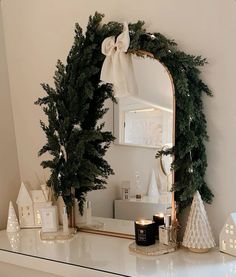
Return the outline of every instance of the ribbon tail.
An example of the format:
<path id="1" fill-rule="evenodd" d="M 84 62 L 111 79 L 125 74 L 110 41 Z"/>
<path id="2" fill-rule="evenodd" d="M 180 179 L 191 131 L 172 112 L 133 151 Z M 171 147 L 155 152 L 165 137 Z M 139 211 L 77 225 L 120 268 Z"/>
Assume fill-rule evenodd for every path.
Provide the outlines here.
<path id="1" fill-rule="evenodd" d="M 106 56 L 106 57 L 103 63 L 101 71 L 100 80 L 105 83 L 114 83 L 114 79 L 113 72 L 112 67 L 113 69 L 113 57 L 111 56 Z"/>
<path id="2" fill-rule="evenodd" d="M 126 53 L 129 47 L 130 40 L 129 33 L 128 25 L 125 21 L 123 31 L 117 38 L 116 44 L 114 40 L 114 37 L 110 37 L 105 39 L 102 44 L 102 53 L 106 55 L 106 57 L 102 66 L 101 73 L 101 78 L 100 76 L 101 81 L 108 83 L 112 83 L 114 86 L 114 97 L 120 97 L 133 95 L 137 95 L 138 93 L 137 83 L 135 79 L 132 61 L 131 55 Z"/>
<path id="3" fill-rule="evenodd" d="M 113 74 L 114 78 L 115 90 L 115 97 L 134 96 L 138 94 L 138 92 L 137 83 L 134 74 L 133 68 L 132 59 L 130 54 L 122 53 L 118 53 L 120 54 L 115 55 L 114 60 Z"/>

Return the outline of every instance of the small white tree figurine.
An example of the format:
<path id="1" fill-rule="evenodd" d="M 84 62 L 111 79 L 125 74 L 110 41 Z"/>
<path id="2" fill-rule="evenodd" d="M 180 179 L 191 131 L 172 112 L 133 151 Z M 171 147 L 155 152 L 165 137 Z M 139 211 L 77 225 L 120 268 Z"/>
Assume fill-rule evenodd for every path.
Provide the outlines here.
<path id="1" fill-rule="evenodd" d="M 148 196 L 155 198 L 156 198 L 156 199 L 159 203 L 159 198 L 160 196 L 157 183 L 156 180 L 156 175 L 154 170 L 153 168 L 151 178 L 148 190 Z"/>
<path id="2" fill-rule="evenodd" d="M 11 201 L 10 200 L 9 206 L 8 217 L 7 228 L 7 232 L 16 232 L 20 230 L 20 229 L 18 221 L 13 205 Z"/>
<path id="3" fill-rule="evenodd" d="M 196 252 L 206 252 L 211 248 L 215 246 L 215 242 L 212 233 L 204 205 L 199 192 L 197 191 L 194 196 L 190 212 L 188 219 L 186 228 L 183 240 L 183 246 L 188 247 L 191 251 Z"/>

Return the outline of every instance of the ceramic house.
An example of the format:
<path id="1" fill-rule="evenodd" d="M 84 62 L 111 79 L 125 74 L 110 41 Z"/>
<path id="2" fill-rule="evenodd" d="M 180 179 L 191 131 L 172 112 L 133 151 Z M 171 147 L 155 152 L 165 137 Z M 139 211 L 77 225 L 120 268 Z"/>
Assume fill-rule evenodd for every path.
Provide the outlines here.
<path id="1" fill-rule="evenodd" d="M 43 207 L 47 207 L 52 205 L 52 203 L 47 201 L 42 190 L 28 190 L 27 186 L 22 182 L 21 185 L 17 200 L 18 209 L 19 215 L 19 220 L 21 228 L 30 228 L 41 227 L 41 220 L 40 209 Z"/>
<path id="2" fill-rule="evenodd" d="M 34 219 L 35 227 L 40 227 L 42 226 L 41 215 L 41 208 L 48 207 L 52 205 L 52 203 L 47 201 L 46 200 L 45 196 L 42 190 L 32 190 L 30 191 L 33 203 Z"/>
<path id="3" fill-rule="evenodd" d="M 224 225 L 223 229 L 221 231 L 219 241 L 220 251 L 231 255 L 236 256 L 236 213 L 231 213 L 226 222 Z"/>

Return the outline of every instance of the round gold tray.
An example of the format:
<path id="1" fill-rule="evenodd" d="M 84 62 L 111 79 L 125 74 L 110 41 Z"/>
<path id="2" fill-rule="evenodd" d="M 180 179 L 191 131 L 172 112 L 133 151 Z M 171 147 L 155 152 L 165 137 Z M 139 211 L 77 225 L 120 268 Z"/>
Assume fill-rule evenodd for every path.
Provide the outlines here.
<path id="1" fill-rule="evenodd" d="M 157 241 L 154 245 L 146 246 L 140 246 L 138 245 L 134 242 L 129 245 L 129 250 L 132 252 L 139 254 L 150 256 L 156 256 L 165 254 L 173 252 L 177 250 L 177 245 L 174 243 L 169 244 L 171 245 L 166 245 L 162 244 Z"/>

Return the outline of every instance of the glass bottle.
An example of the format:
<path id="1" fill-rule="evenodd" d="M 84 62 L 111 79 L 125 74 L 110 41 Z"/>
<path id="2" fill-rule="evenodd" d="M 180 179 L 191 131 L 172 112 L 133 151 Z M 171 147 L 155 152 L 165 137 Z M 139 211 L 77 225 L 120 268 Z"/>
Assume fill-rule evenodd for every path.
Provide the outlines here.
<path id="1" fill-rule="evenodd" d="M 142 198 L 142 194 L 141 181 L 140 175 L 138 171 L 136 171 L 135 174 L 135 189 L 136 199 L 140 199 Z"/>

